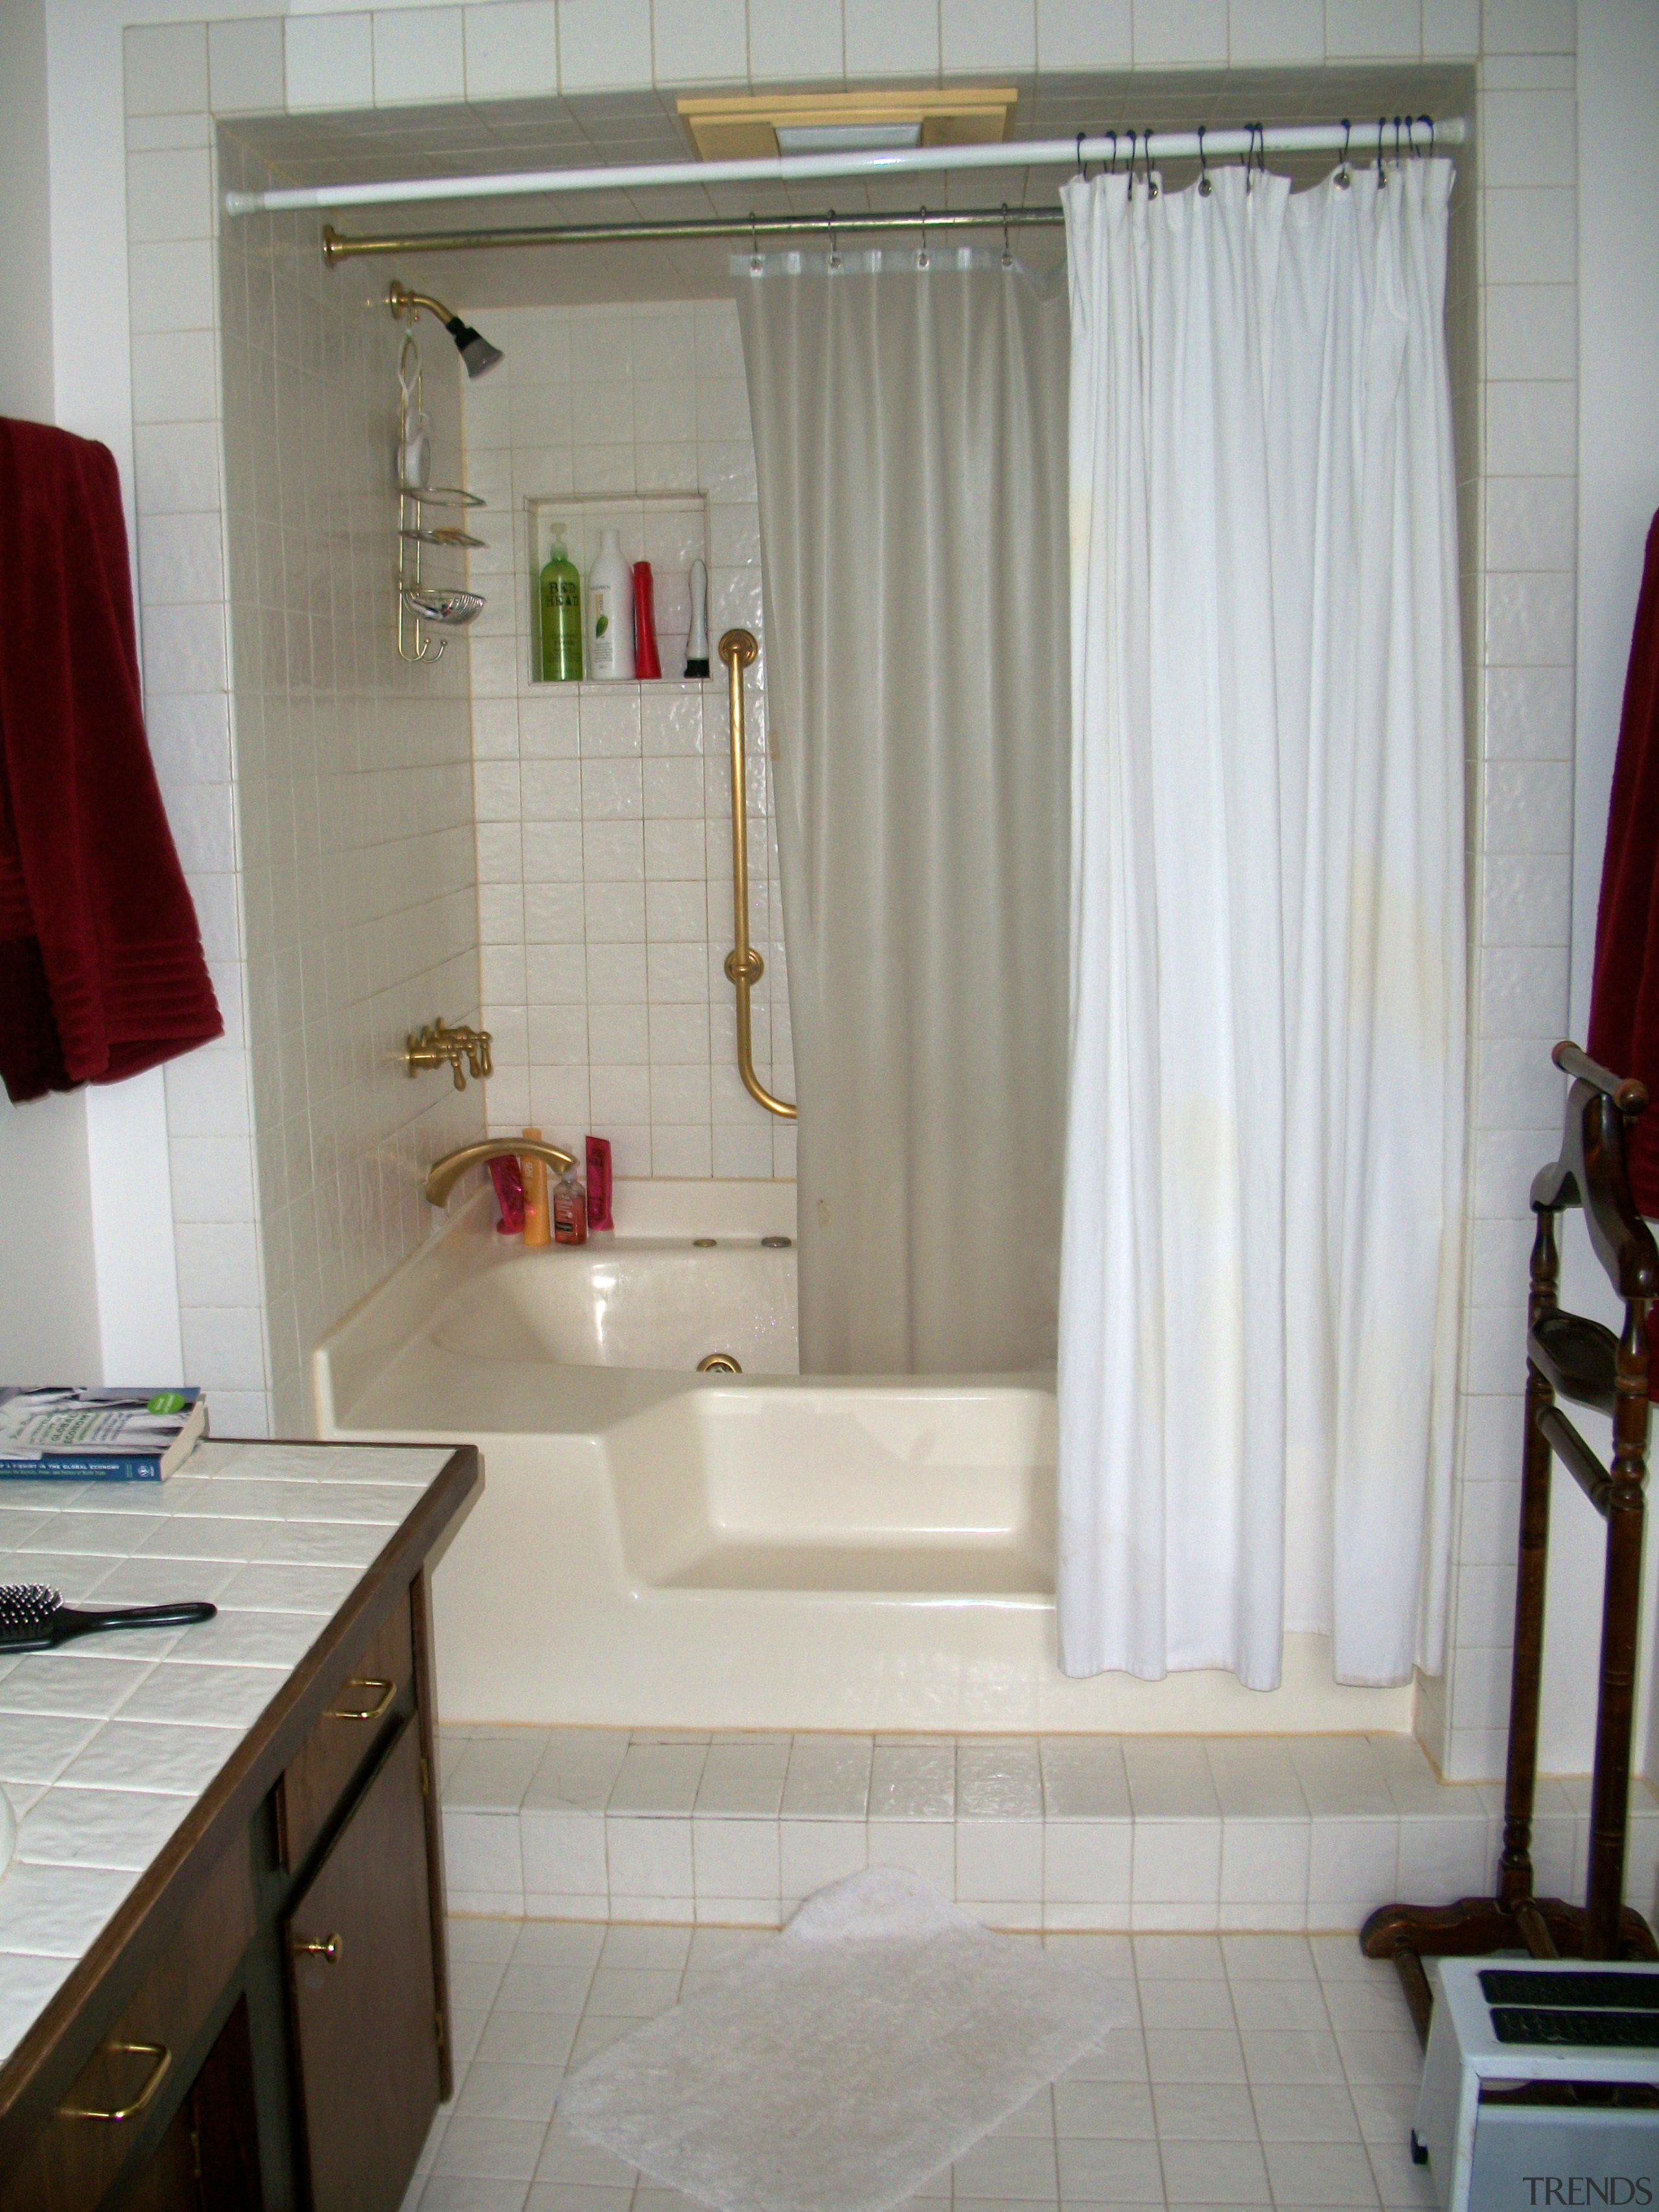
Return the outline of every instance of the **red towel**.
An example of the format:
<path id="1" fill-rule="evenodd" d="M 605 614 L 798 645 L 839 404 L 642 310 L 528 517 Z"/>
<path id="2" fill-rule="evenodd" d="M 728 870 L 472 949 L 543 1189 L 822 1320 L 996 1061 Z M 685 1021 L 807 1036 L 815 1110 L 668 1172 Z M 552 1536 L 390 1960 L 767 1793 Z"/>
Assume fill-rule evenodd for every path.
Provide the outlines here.
<path id="1" fill-rule="evenodd" d="M 116 465 L 108 448 L 48 426 L 0 418 L 0 536 L 6 547 L 6 619 L 0 629 L 0 1076 L 14 1102 L 93 1081 L 117 1081 L 199 1046 L 223 1032 L 193 908 L 163 807 L 144 732 L 125 527 Z"/>

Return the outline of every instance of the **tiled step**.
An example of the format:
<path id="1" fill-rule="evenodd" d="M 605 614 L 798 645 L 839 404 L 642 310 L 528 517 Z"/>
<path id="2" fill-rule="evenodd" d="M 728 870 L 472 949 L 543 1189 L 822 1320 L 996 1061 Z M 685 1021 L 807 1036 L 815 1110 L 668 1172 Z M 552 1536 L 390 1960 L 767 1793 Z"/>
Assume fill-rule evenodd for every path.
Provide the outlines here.
<path id="1" fill-rule="evenodd" d="M 1411 1736 L 1183 1737 L 771 1735 L 465 1726 L 443 1730 L 442 1788 L 449 1903 L 454 1912 L 556 1918 L 778 1925 L 814 1889 L 871 1863 L 908 1867 L 992 1926 L 1016 1929 L 1212 1931 L 1353 1929 L 1374 1905 L 1397 1898 L 1441 1903 L 1491 1886 L 1501 1829 L 1501 1785 L 1443 1784 Z M 1540 1894 L 1581 1894 L 1589 1826 L 1589 1780 L 1565 1777 L 1540 1783 L 1533 1851 Z M 1634 1785 L 1626 1899 L 1651 1914 L 1659 1856 L 1659 1798 L 1640 1781 Z"/>

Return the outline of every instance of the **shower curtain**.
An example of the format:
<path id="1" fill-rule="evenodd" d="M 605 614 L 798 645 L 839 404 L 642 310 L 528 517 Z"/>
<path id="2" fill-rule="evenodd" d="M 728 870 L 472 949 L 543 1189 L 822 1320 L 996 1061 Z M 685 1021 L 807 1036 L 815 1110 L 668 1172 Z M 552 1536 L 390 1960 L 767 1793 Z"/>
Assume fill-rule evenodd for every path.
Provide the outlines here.
<path id="1" fill-rule="evenodd" d="M 1066 382 L 1068 337 L 1064 295 L 990 253 L 902 251 L 733 263 L 756 441 L 765 584 L 764 651 L 797 1087 L 801 1367 L 811 1373 L 1027 1370 L 1054 1359 L 1065 1091 L 1066 772 Z"/>
<path id="2" fill-rule="evenodd" d="M 1453 447 L 1443 318 L 1449 163 L 1428 159 L 1290 196 L 1287 179 L 1230 170 L 1177 194 L 1105 176 L 1065 189 L 1072 307 L 1073 956 L 1068 1134 L 1060 1340 L 1060 1657 L 1068 1674 L 1219 1667 L 1258 1688 L 1277 1684 L 1285 1629 L 1328 1632 L 1338 1680 L 1383 1685 L 1440 1664 L 1461 1238 L 1464 1072 L 1463 766 Z"/>

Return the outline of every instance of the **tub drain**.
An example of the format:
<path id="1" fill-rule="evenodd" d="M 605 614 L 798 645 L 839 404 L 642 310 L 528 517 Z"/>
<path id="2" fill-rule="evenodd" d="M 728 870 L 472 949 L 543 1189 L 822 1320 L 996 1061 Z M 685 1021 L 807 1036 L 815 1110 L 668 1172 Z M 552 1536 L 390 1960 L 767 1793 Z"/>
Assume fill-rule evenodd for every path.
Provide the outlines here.
<path id="1" fill-rule="evenodd" d="M 718 1372 L 739 1374 L 743 1371 L 740 1364 L 734 1355 L 725 1352 L 712 1352 L 697 1363 L 697 1372 Z"/>

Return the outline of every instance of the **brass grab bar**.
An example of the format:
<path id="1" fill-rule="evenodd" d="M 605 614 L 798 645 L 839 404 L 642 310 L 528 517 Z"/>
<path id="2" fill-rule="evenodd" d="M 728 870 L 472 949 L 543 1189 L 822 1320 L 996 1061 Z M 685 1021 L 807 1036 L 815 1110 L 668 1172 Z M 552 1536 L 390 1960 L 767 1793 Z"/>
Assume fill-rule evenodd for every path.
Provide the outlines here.
<path id="1" fill-rule="evenodd" d="M 718 656 L 727 665 L 729 678 L 732 800 L 733 949 L 725 960 L 725 971 L 736 993 L 737 1059 L 739 1075 L 748 1093 L 773 1115 L 796 1120 L 797 1106 L 771 1095 L 761 1083 L 753 1066 L 750 990 L 764 972 L 763 957 L 749 941 L 745 750 L 742 671 L 757 659 L 758 648 L 752 633 L 736 628 L 723 634 L 719 641 Z"/>

